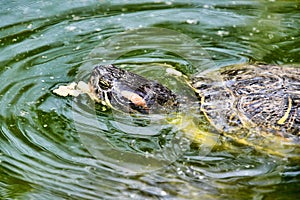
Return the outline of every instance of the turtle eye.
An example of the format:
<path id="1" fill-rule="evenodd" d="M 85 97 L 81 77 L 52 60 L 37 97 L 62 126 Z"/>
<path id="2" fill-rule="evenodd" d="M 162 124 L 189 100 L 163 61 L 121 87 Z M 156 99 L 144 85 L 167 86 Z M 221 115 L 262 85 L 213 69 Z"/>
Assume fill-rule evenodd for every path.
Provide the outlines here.
<path id="1" fill-rule="evenodd" d="M 106 90 L 110 88 L 110 86 L 109 82 L 108 82 L 104 80 L 99 80 L 98 83 L 99 87 L 104 90 Z"/>

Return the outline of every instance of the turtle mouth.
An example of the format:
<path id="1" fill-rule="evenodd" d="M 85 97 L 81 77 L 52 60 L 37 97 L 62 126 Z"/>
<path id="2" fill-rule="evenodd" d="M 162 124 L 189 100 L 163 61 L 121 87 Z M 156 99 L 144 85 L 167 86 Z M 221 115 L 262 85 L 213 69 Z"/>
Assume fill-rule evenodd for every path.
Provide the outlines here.
<path id="1" fill-rule="evenodd" d="M 131 113 L 139 113 L 143 114 L 156 113 L 161 113 L 173 111 L 178 105 L 175 94 L 170 90 L 166 87 L 160 84 L 155 81 L 148 80 L 143 77 L 138 75 L 118 68 L 112 65 L 105 66 L 101 65 L 94 68 L 89 81 L 89 85 L 90 89 L 94 96 L 96 101 L 100 103 L 121 111 Z"/>

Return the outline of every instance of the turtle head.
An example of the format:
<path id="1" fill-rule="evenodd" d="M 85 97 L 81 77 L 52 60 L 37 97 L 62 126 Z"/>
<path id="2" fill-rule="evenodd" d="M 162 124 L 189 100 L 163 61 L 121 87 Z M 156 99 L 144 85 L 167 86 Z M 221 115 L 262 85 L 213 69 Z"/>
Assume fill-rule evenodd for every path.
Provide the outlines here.
<path id="1" fill-rule="evenodd" d="M 143 77 L 138 75 L 118 68 L 112 65 L 102 65 L 95 67 L 91 74 L 89 82 L 89 86 L 92 93 L 96 101 L 100 103 L 105 104 L 117 110 L 120 110 L 124 112 L 137 113 L 160 113 L 172 109 L 177 106 L 177 102 L 176 97 L 169 89 L 160 84 L 155 81 L 148 80 Z"/>
<path id="2" fill-rule="evenodd" d="M 120 73 L 116 73 L 116 68 L 111 65 L 105 66 L 99 65 L 101 66 L 96 66 L 92 72 L 89 81 L 89 86 L 90 90 L 94 96 L 94 97 L 97 102 L 102 102 L 104 105 L 106 101 L 110 102 L 109 101 L 108 97 L 113 87 L 113 84 L 115 77 L 113 76 Z"/>

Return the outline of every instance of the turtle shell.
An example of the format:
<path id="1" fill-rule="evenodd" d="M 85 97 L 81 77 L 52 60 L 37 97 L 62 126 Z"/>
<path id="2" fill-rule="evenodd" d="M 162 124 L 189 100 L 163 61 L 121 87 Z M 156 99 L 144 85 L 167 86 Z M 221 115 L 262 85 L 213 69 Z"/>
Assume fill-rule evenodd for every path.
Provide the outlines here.
<path id="1" fill-rule="evenodd" d="M 260 65 L 237 65 L 225 67 L 215 72 L 204 72 L 195 76 L 192 80 L 191 84 L 199 94 L 201 98 L 201 110 L 210 122 L 218 131 L 232 134 L 237 132 L 237 130 L 245 129 L 260 132 L 287 137 L 294 135 L 298 138 L 300 134 L 300 68 L 288 66 Z"/>

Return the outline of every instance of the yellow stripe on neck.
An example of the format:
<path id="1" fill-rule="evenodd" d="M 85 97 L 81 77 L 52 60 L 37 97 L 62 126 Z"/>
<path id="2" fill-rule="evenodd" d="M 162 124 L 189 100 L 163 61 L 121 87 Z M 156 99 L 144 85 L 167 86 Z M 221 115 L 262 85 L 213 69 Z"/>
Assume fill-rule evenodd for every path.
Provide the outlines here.
<path id="1" fill-rule="evenodd" d="M 278 120 L 277 124 L 282 125 L 285 123 L 289 116 L 290 110 L 291 112 L 292 104 L 292 100 L 289 96 L 288 99 L 288 106 L 287 110 L 284 115 L 280 120 Z"/>

